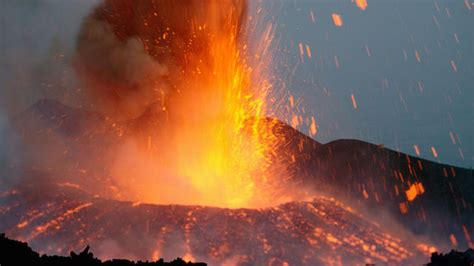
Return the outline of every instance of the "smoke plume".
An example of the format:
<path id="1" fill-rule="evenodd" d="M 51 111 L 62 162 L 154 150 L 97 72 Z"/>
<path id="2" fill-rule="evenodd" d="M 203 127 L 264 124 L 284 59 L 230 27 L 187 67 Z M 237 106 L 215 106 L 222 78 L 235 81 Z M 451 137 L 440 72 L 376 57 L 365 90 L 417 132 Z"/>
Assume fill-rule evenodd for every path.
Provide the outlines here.
<path id="1" fill-rule="evenodd" d="M 172 1 L 161 0 L 151 1 L 141 1 L 123 0 L 115 1 L 107 0 L 102 3 L 84 20 L 77 42 L 76 68 L 84 84 L 84 89 L 92 106 L 112 117 L 127 118 L 136 116 L 144 111 L 145 107 L 152 103 L 161 102 L 163 106 L 167 99 L 174 96 L 187 86 L 182 84 L 191 76 L 210 70 L 209 66 L 212 56 L 209 47 L 214 38 L 234 30 L 234 24 L 225 21 L 236 21 L 239 33 L 246 9 L 246 1 L 204 1 L 196 0 L 186 1 L 182 0 Z"/>

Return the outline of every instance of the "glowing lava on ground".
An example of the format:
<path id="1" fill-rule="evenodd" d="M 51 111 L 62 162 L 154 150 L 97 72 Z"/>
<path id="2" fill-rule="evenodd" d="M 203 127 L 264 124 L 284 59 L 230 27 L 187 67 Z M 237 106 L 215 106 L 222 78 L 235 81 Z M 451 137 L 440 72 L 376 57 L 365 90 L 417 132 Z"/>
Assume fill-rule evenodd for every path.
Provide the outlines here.
<path id="1" fill-rule="evenodd" d="M 36 187 L 23 187 L 21 192 L 13 190 L 2 194 L 1 200 L 7 202 L 0 211 L 0 217 L 3 221 L 0 230 L 5 230 L 10 237 L 29 242 L 32 247 L 46 253 L 66 253 L 72 250 L 82 250 L 86 244 L 91 244 L 93 253 L 102 258 L 125 257 L 131 259 L 150 259 L 183 257 L 187 260 L 205 261 L 212 265 L 364 265 L 371 262 L 380 265 L 414 265 L 422 262 L 424 253 L 431 251 L 428 246 L 419 245 L 392 234 L 335 199 L 324 197 L 316 197 L 311 201 L 292 202 L 269 208 L 259 209 L 227 209 L 198 206 L 135 204 L 92 197 L 80 189 L 63 184 L 47 187 L 48 195 Z"/>

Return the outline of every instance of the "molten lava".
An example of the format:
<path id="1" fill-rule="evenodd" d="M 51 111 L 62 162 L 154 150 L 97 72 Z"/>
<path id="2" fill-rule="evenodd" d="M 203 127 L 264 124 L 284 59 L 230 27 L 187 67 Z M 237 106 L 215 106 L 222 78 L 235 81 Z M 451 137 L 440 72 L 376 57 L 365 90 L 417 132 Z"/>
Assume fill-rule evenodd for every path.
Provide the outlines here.
<path id="1" fill-rule="evenodd" d="M 255 207 L 278 203 L 270 191 L 273 176 L 267 170 L 271 160 L 270 155 L 277 145 L 271 123 L 262 123 L 261 118 L 269 115 L 267 100 L 270 87 L 267 76 L 262 70 L 269 61 L 262 59 L 272 41 L 272 29 L 268 26 L 253 59 L 246 43 L 247 33 L 246 3 L 242 1 L 145 1 L 137 3 L 133 1 L 105 1 L 84 24 L 78 47 L 79 69 L 93 90 L 90 94 L 101 100 L 99 108 L 109 112 L 135 114 L 140 106 L 156 103 L 155 108 L 161 115 L 156 115 L 156 132 L 133 137 L 117 156 L 112 170 L 124 199 L 153 203 L 195 204 L 226 207 Z M 135 77 L 131 69 L 121 70 L 119 66 L 110 66 L 115 63 L 131 64 L 123 60 L 132 53 L 132 67 L 141 69 L 143 73 Z M 187 192 L 180 195 L 173 193 L 176 188 Z M 146 57 L 140 63 L 136 63 L 137 56 Z M 137 42 L 144 46 L 143 51 L 136 47 Z"/>
<path id="2" fill-rule="evenodd" d="M 273 140 L 270 127 L 253 118 L 265 116 L 267 87 L 259 87 L 251 83 L 251 69 L 245 62 L 245 50 L 239 49 L 237 41 L 237 15 L 233 14 L 234 9 L 229 10 L 228 20 L 224 22 L 229 24 L 230 31 L 225 33 L 215 31 L 218 16 L 214 12 L 222 12 L 217 3 L 211 3 L 210 25 L 198 26 L 198 30 L 207 31 L 210 57 L 206 63 L 207 70 L 197 66 L 196 72 L 184 80 L 185 87 L 177 98 L 170 99 L 169 112 L 173 120 L 178 121 L 171 136 L 166 136 L 170 144 L 167 157 L 172 160 L 164 166 L 172 171 L 170 175 L 183 178 L 195 191 L 186 203 L 230 207 L 238 207 L 268 204 L 269 199 L 258 193 L 262 192 L 258 187 L 268 179 L 266 169 L 268 163 L 266 159 Z M 160 173 L 155 173 L 159 179 Z"/>

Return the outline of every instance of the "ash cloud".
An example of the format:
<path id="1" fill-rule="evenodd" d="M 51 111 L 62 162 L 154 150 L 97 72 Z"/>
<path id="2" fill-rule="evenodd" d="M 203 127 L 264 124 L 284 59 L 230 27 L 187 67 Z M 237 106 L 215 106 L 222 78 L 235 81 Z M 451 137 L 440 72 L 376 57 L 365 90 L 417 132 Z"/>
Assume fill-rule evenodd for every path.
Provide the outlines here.
<path id="1" fill-rule="evenodd" d="M 95 109 L 105 113 L 109 116 L 123 119 L 137 117 L 152 103 L 159 102 L 164 105 L 165 100 L 175 96 L 182 90 L 187 90 L 190 84 L 183 84 L 198 72 L 211 71 L 209 65 L 212 61 L 212 52 L 209 47 L 215 35 L 230 33 L 229 23 L 222 23 L 228 19 L 237 19 L 240 33 L 247 7 L 246 1 L 236 1 L 211 2 L 194 0 L 188 1 L 137 1 L 125 0 L 113 1 L 107 0 L 98 5 L 83 21 L 77 40 L 74 64 L 84 88 L 88 103 Z"/>
<path id="2" fill-rule="evenodd" d="M 156 101 L 158 92 L 163 92 L 166 86 L 166 80 L 169 74 L 168 67 L 160 63 L 148 54 L 139 38 L 132 37 L 122 41 L 115 35 L 110 24 L 106 22 L 90 16 L 83 24 L 83 29 L 78 39 L 78 52 L 75 62 L 79 73 L 86 85 L 86 91 L 91 97 L 92 101 L 102 105 L 106 105 L 106 109 L 110 109 L 114 111 L 131 113 L 136 115 L 143 111 L 143 107 Z"/>

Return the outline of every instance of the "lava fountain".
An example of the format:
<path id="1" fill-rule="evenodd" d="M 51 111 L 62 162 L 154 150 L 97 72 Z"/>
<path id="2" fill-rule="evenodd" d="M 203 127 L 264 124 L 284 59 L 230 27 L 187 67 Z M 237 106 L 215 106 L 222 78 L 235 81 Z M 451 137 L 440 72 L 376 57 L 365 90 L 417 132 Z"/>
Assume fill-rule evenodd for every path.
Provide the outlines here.
<path id="1" fill-rule="evenodd" d="M 225 207 L 252 207 L 278 203 L 270 189 L 273 177 L 267 169 L 271 161 L 270 154 L 277 144 L 272 129 L 272 124 L 259 119 L 270 114 L 267 100 L 271 86 L 264 66 L 270 63 L 266 54 L 271 44 L 273 34 L 271 25 L 267 26 L 260 42 L 260 46 L 251 57 L 247 43 L 247 4 L 243 1 L 104 1 L 85 22 L 78 43 L 78 68 L 88 87 L 87 91 L 97 107 L 114 117 L 134 116 L 143 111 L 143 107 L 152 104 L 161 115 L 156 116 L 156 132 L 134 138 L 117 156 L 113 173 L 119 186 L 133 200 L 151 203 L 195 204 Z M 186 191 L 182 195 L 176 195 L 175 189 Z"/>

